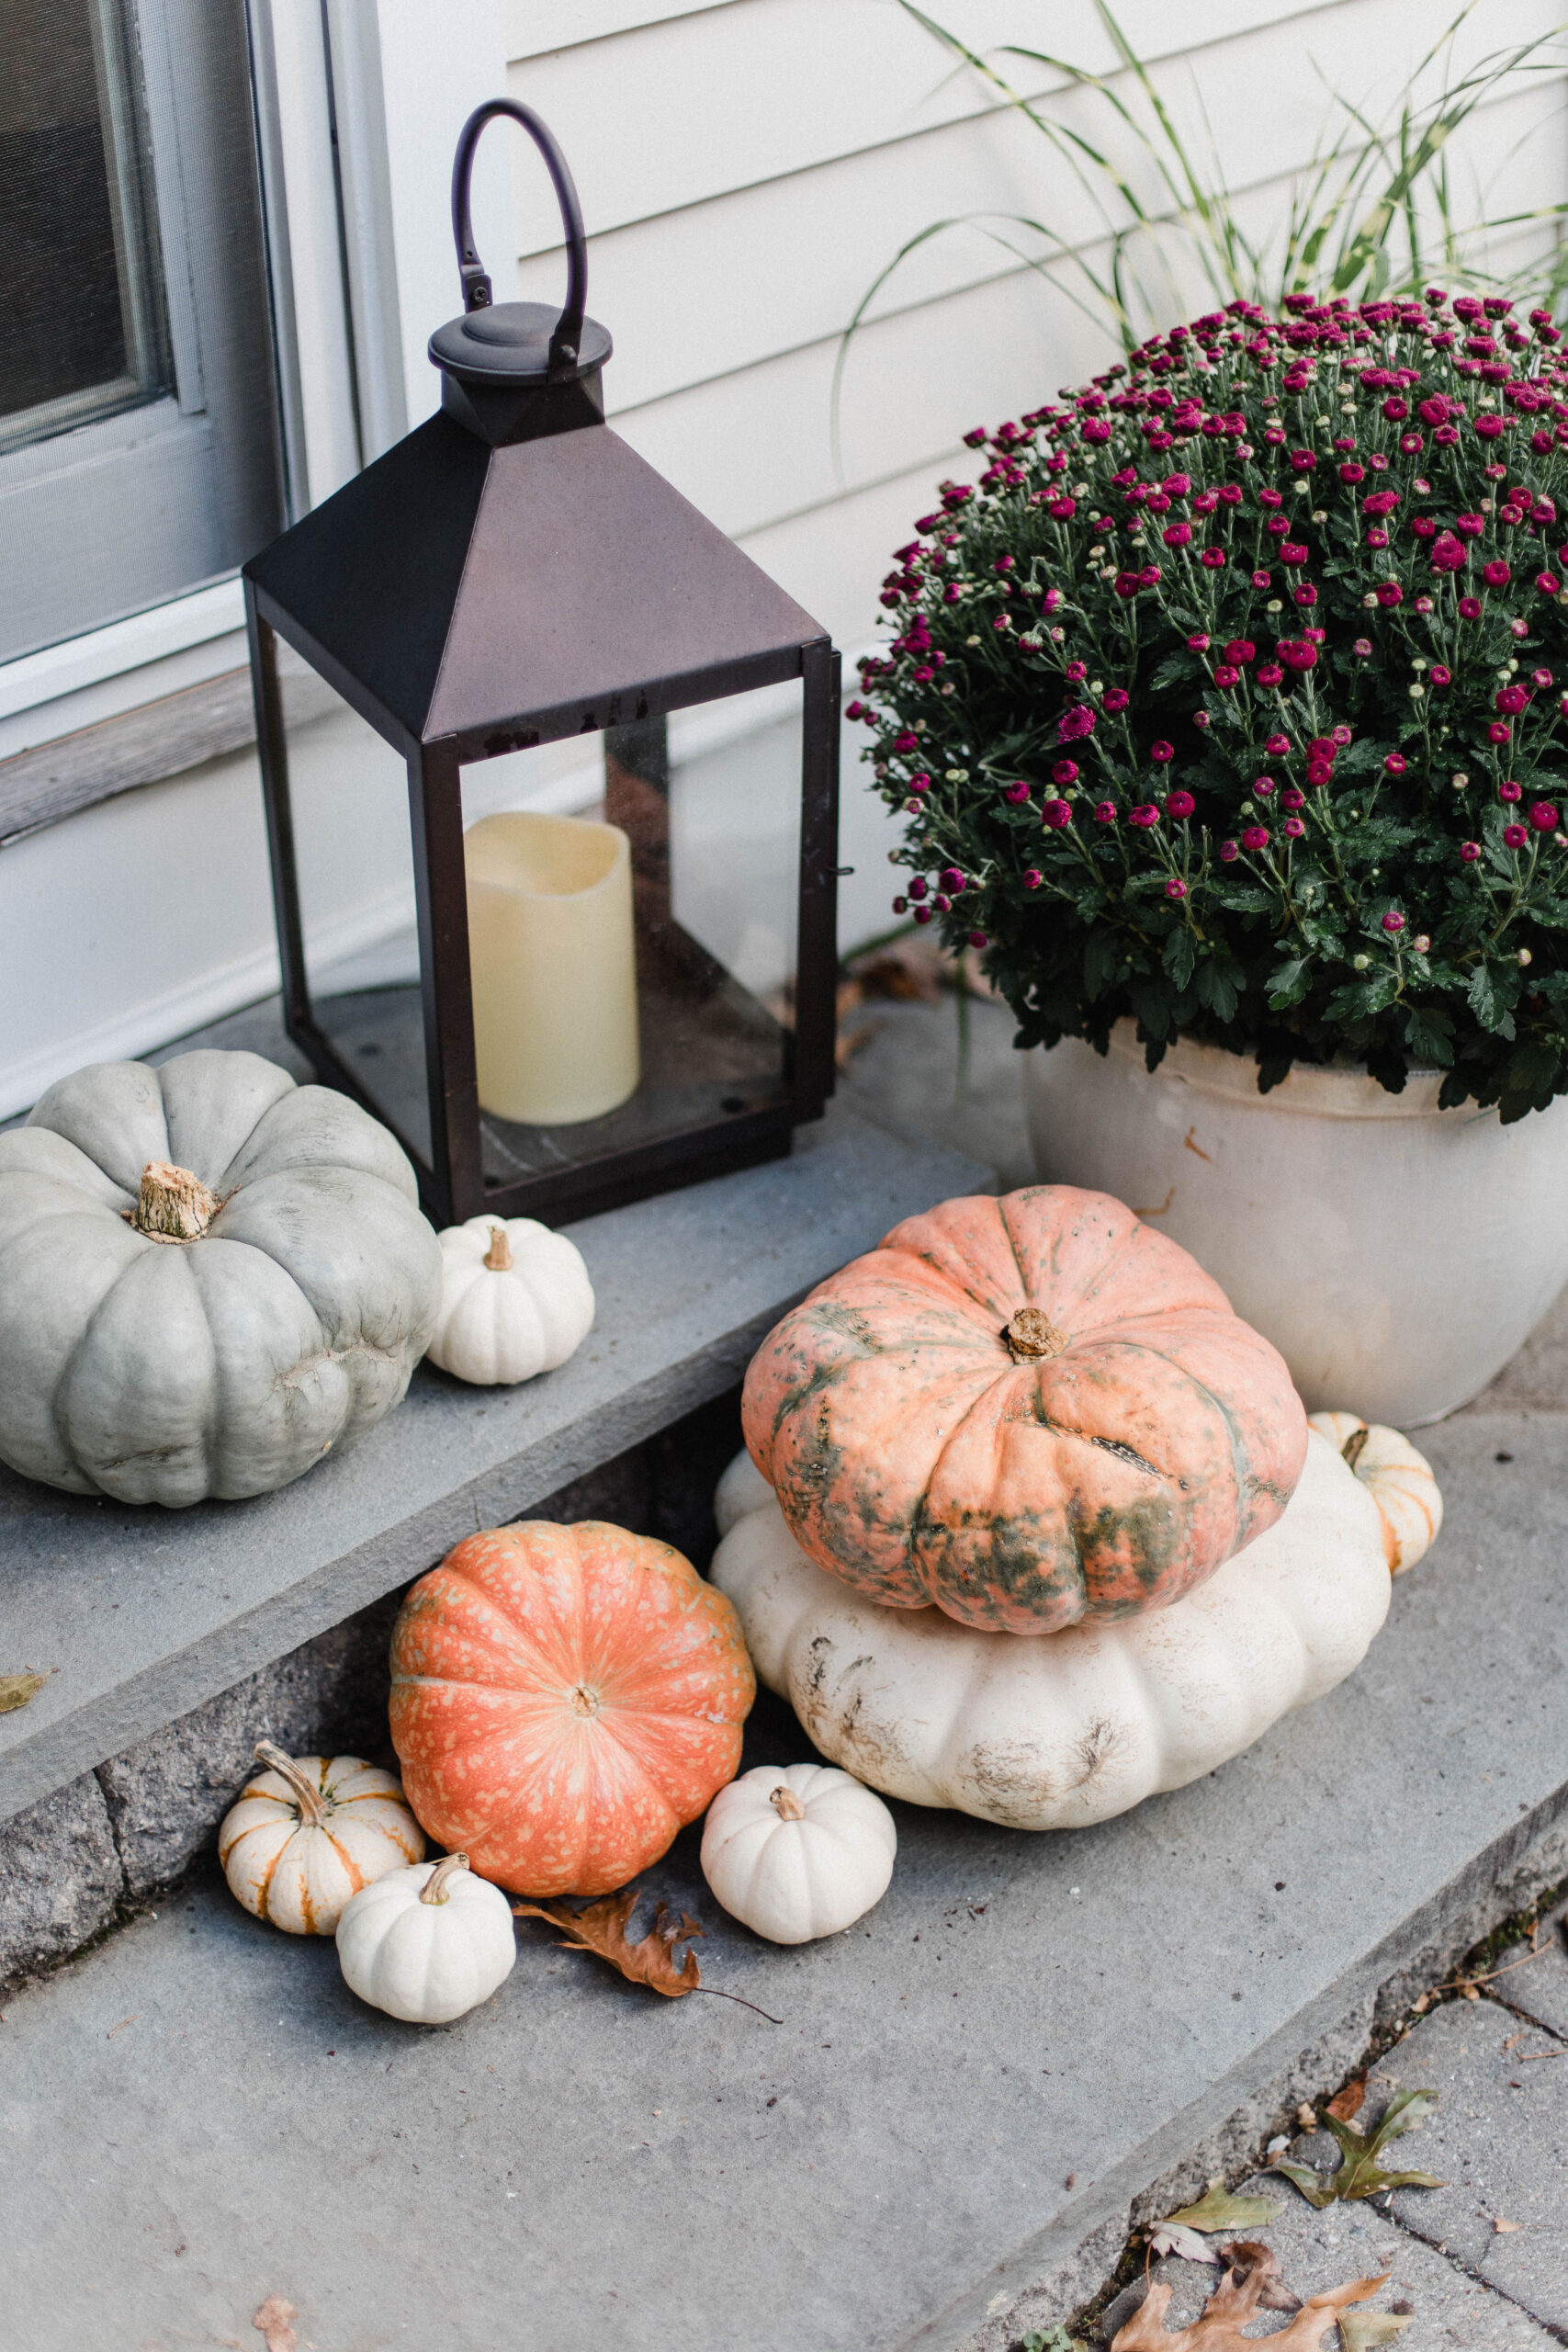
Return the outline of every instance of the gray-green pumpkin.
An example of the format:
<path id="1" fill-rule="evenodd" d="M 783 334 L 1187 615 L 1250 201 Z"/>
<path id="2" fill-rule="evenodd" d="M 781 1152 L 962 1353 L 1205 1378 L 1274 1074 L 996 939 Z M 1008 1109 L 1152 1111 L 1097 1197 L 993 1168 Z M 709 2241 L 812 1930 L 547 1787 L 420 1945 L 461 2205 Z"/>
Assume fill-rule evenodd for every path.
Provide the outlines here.
<path id="1" fill-rule="evenodd" d="M 135 1062 L 91 1066 L 51 1088 L 23 1127 L 0 1135 L 0 1459 L 24 1474 L 69 1491 L 183 1508 L 209 1497 L 242 1498 L 276 1489 L 364 1433 L 400 1399 L 434 1327 L 443 1283 L 439 1243 L 418 1208 L 414 1172 L 391 1135 L 341 1093 L 308 1085 L 251 1053 L 194 1051 L 156 1069 Z"/>

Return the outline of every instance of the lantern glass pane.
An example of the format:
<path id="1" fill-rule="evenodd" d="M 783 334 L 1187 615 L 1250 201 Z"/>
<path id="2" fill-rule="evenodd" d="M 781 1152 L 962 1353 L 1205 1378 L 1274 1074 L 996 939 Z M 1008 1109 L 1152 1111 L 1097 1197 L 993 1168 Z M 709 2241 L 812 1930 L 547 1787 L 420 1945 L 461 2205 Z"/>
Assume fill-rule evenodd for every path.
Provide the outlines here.
<path id="1" fill-rule="evenodd" d="M 276 642 L 308 984 L 313 1019 L 405 1143 L 428 1163 L 431 1143 L 407 771 L 403 758 L 280 639 Z"/>
<path id="2" fill-rule="evenodd" d="M 802 692 L 795 682 L 464 768 L 463 808 L 484 1179 L 507 1185 L 783 1104 L 789 1101 L 799 887 Z"/>

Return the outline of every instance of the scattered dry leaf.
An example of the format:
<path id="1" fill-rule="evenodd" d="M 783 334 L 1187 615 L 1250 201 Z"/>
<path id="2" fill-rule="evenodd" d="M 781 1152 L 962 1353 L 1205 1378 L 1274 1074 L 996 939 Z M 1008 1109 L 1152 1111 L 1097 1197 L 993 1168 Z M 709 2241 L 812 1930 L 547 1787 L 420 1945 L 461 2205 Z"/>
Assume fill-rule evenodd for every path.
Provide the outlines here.
<path id="1" fill-rule="evenodd" d="M 1115 2335 L 1111 2352 L 1252 2352 L 1256 2340 L 1242 2332 L 1267 2306 L 1263 2294 L 1278 2272 L 1258 2265 L 1247 2271 L 1227 2270 L 1193 2326 L 1168 2332 L 1162 2322 L 1173 2290 L 1163 2283 L 1153 2285 L 1141 2307 Z M 1378 2278 L 1362 2278 L 1305 2301 L 1284 2329 L 1266 2339 L 1272 2352 L 1321 2352 L 1325 2338 L 1345 2306 L 1368 2300 L 1386 2282 L 1387 2273 Z"/>
<path id="2" fill-rule="evenodd" d="M 1366 2090 L 1365 2079 L 1361 2078 L 1349 2082 L 1327 2103 L 1325 2111 L 1327 2115 L 1348 2123 L 1353 2120 L 1364 2104 Z"/>
<path id="3" fill-rule="evenodd" d="M 1318 2128 L 1318 2118 L 1315 2109 L 1309 2103 L 1303 2101 L 1298 2107 L 1296 2119 L 1299 2128 L 1304 2132 L 1315 2132 Z"/>
<path id="4" fill-rule="evenodd" d="M 28 1670 L 0 1676 L 0 1713 L 9 1713 L 26 1706 L 44 1686 L 48 1676 Z"/>
<path id="5" fill-rule="evenodd" d="M 297 2308 L 281 2297 L 273 2295 L 268 2297 L 254 2315 L 252 2326 L 264 2336 L 266 2352 L 298 2352 L 299 2340 L 291 2323 L 297 2314 Z"/>
<path id="6" fill-rule="evenodd" d="M 937 1001 L 942 994 L 942 967 L 944 960 L 939 951 L 913 939 L 901 939 L 852 959 L 846 967 L 849 982 L 859 989 L 859 1001 L 877 998 L 903 1001 Z"/>
<path id="7" fill-rule="evenodd" d="M 1221 2253 L 1195 2231 L 1180 2224 L 1168 2222 L 1157 2226 L 1148 2232 L 1148 2246 L 1156 2258 L 1173 2255 L 1184 2260 L 1217 2266 L 1222 2260 Z"/>
<path id="8" fill-rule="evenodd" d="M 1342 2159 L 1337 2171 L 1330 2175 L 1308 2165 L 1277 2159 L 1266 2168 L 1279 2172 L 1292 2182 L 1313 2206 L 1320 2211 L 1335 2201 L 1363 2199 L 1385 2191 L 1405 2187 L 1435 2188 L 1445 2185 L 1430 2174 L 1417 2171 L 1386 2172 L 1376 2162 L 1385 2144 L 1407 2131 L 1436 2100 L 1438 2094 L 1425 2087 L 1400 2091 L 1390 2103 L 1373 2132 L 1362 2136 L 1328 2110 L 1323 2120 L 1339 2145 Z"/>
<path id="9" fill-rule="evenodd" d="M 1508 2233 L 1519 2231 L 1523 2225 L 1516 2222 L 1498 2217 L 1493 2220 L 1493 2231 L 1497 2233 Z"/>
<path id="10" fill-rule="evenodd" d="M 652 1929 L 635 1944 L 626 1934 L 639 1894 L 634 1887 L 595 1902 L 576 1912 L 559 1905 L 513 1904 L 514 1915 L 537 1917 L 565 1931 L 570 1939 L 562 1948 L 589 1951 L 607 1961 L 630 1982 L 641 1983 L 665 1996 L 678 1997 L 697 1988 L 701 1978 L 696 1955 L 688 1949 L 682 1968 L 674 1966 L 674 1946 L 706 1933 L 700 1924 L 682 1912 L 678 1920 L 662 1901 L 658 1902 Z"/>
<path id="11" fill-rule="evenodd" d="M 1373 2352 L 1371 2348 L 1390 2342 L 1412 2324 L 1412 2314 L 1398 2314 L 1392 2312 L 1347 2312 L 1340 2317 L 1339 2325 L 1343 2352 Z"/>
<path id="12" fill-rule="evenodd" d="M 1238 2240 L 1229 2243 L 1219 2250 L 1219 2257 L 1238 2283 L 1254 2277 L 1258 2282 L 1258 2298 L 1260 2309 L 1294 2312 L 1302 2308 L 1301 2299 L 1284 2285 L 1278 2253 L 1259 2241 Z"/>
<path id="13" fill-rule="evenodd" d="M 1274 2219 L 1280 2209 L 1275 2201 L 1258 2197 L 1244 2198 L 1233 2196 L 1224 2190 L 1221 2177 L 1214 2177 L 1201 2200 L 1167 2217 L 1166 2226 L 1178 2225 L 1204 2232 L 1216 2233 L 1265 2226 Z"/>

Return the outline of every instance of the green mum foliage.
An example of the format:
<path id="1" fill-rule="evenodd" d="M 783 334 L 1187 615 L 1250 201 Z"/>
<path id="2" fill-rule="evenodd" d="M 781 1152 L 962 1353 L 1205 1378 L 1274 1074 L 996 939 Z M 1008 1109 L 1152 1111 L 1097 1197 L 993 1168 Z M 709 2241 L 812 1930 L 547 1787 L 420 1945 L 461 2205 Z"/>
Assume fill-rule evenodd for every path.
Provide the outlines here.
<path id="1" fill-rule="evenodd" d="M 1243 300 L 1151 340 L 1088 387 L 969 442 L 989 457 L 975 485 L 946 482 L 883 587 L 892 644 L 862 663 L 864 721 L 876 786 L 908 818 L 897 911 L 976 952 L 1019 1019 L 1021 1046 L 1082 1035 L 1102 1051 L 1118 1019 L 1132 1017 L 1152 1069 L 1182 1035 L 1253 1057 L 1265 1091 L 1297 1062 L 1361 1061 L 1393 1092 L 1414 1069 L 1441 1069 L 1446 1105 L 1472 1099 L 1514 1120 L 1568 1089 L 1568 841 L 1559 808 L 1568 773 L 1568 367 L 1549 312 L 1431 288 L 1423 302 L 1288 300 L 1280 320 Z"/>

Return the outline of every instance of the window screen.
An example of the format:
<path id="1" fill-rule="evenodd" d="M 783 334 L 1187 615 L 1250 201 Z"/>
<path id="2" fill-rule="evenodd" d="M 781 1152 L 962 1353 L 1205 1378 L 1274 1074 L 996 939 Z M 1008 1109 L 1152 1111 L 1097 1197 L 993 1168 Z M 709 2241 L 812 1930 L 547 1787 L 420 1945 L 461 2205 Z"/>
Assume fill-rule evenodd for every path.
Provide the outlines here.
<path id="1" fill-rule="evenodd" d="M 75 633 L 231 571 L 282 526 L 275 394 L 244 0 L 0 0 L 0 661 Z"/>
<path id="2" fill-rule="evenodd" d="M 141 78 L 119 10 L 101 0 L 0 0 L 0 448 L 39 438 L 172 388 L 162 286 L 147 186 L 148 147 Z"/>

